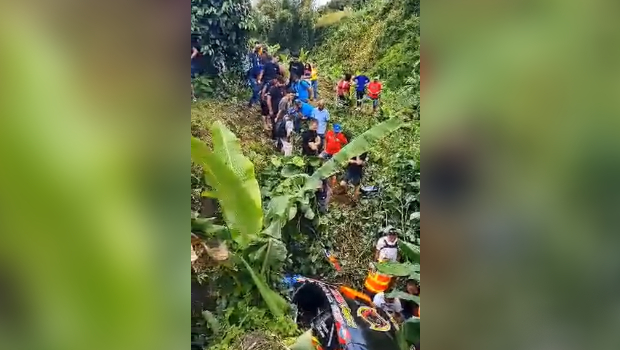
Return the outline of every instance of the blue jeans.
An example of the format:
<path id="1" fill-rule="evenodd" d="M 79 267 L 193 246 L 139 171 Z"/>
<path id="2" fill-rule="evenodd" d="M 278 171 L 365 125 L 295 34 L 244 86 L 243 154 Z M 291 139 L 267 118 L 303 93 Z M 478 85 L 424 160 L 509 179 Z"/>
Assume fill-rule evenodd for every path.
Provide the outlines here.
<path id="1" fill-rule="evenodd" d="M 250 88 L 251 86 L 252 91 L 252 95 L 249 102 L 251 104 L 257 103 L 259 102 L 259 98 L 260 86 L 256 78 L 249 78 Z"/>
<path id="2" fill-rule="evenodd" d="M 318 80 L 312 80 L 311 82 L 311 86 L 313 90 L 314 98 L 316 101 L 318 98 Z"/>
<path id="3" fill-rule="evenodd" d="M 375 98 L 377 99 L 372 99 L 373 109 L 376 109 L 379 105 L 379 98 Z"/>

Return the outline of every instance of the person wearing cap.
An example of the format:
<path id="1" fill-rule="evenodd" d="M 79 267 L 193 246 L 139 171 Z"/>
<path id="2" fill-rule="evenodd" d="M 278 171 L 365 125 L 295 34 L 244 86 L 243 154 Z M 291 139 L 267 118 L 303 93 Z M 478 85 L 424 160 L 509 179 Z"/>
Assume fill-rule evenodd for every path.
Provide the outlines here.
<path id="1" fill-rule="evenodd" d="M 384 230 L 385 236 L 381 237 L 376 244 L 375 261 L 382 262 L 398 262 L 398 237 L 397 230 L 393 227 L 389 227 Z"/>
<path id="2" fill-rule="evenodd" d="M 333 129 L 328 131 L 325 135 L 325 145 L 324 150 L 321 154 L 321 158 L 328 159 L 332 157 L 342 149 L 342 147 L 348 143 L 348 140 L 342 132 L 342 127 L 338 124 L 334 124 Z"/>
<path id="3" fill-rule="evenodd" d="M 375 77 L 372 82 L 369 83 L 367 88 L 369 97 L 372 101 L 373 105 L 373 112 L 376 112 L 378 105 L 379 107 L 379 102 L 382 90 L 382 85 L 378 77 Z"/>

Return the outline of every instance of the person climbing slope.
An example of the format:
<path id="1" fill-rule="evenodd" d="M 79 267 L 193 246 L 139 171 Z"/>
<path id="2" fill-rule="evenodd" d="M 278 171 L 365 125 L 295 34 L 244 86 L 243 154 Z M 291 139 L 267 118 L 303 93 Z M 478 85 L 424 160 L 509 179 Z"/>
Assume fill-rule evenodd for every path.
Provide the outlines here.
<path id="1" fill-rule="evenodd" d="M 349 105 L 349 101 L 351 84 L 351 74 L 345 74 L 338 83 L 336 87 L 337 98 L 339 107 L 344 107 Z"/>
<path id="2" fill-rule="evenodd" d="M 315 64 L 311 64 L 310 75 L 310 79 L 311 87 L 313 91 L 313 97 L 315 101 L 319 98 L 318 87 L 318 71 Z"/>
<path id="3" fill-rule="evenodd" d="M 367 85 L 370 81 L 370 80 L 367 76 L 363 75 L 357 75 L 357 76 L 353 78 L 354 82 L 354 84 L 356 87 L 356 93 L 357 109 L 360 110 L 362 105 L 363 99 L 364 99 Z"/>
<path id="4" fill-rule="evenodd" d="M 354 195 L 353 200 L 356 201 L 358 200 L 360 193 L 360 188 L 363 175 L 363 169 L 365 164 L 367 160 L 367 153 L 364 153 L 359 156 L 351 158 L 348 163 L 346 169 L 345 177 L 341 182 L 341 186 L 346 188 L 347 184 L 350 184 L 354 186 Z"/>
<path id="5" fill-rule="evenodd" d="M 375 260 L 381 262 L 398 262 L 398 233 L 395 228 L 390 226 L 383 231 L 386 235 L 379 239 L 376 245 Z"/>
<path id="6" fill-rule="evenodd" d="M 297 98 L 302 101 L 307 103 L 311 100 L 312 90 L 310 84 L 306 81 L 302 79 L 297 75 L 291 72 L 291 84 L 293 89 L 297 95 Z"/>
<path id="7" fill-rule="evenodd" d="M 328 111 L 325 107 L 325 103 L 323 100 L 319 100 L 317 106 L 317 107 L 313 109 L 311 118 L 317 120 L 318 124 L 317 133 L 321 139 L 321 147 L 324 147 L 325 138 L 325 134 L 327 130 L 327 124 L 330 119 L 330 115 Z"/>
<path id="8" fill-rule="evenodd" d="M 373 106 L 373 112 L 376 112 L 380 102 L 380 100 L 382 89 L 382 85 L 378 77 L 375 77 L 372 82 L 371 81 L 368 85 L 368 95 L 371 100 L 372 100 Z"/>
<path id="9" fill-rule="evenodd" d="M 342 132 L 342 127 L 338 124 L 334 124 L 332 130 L 328 131 L 325 135 L 325 144 L 324 151 L 320 154 L 321 158 L 328 159 L 332 158 L 338 152 L 349 142 L 345 136 Z"/>
<path id="10" fill-rule="evenodd" d="M 296 52 L 291 55 L 291 60 L 289 66 L 289 71 L 292 77 L 293 74 L 299 78 L 302 78 L 304 75 L 305 68 L 303 63 L 299 61 L 299 53 Z"/>

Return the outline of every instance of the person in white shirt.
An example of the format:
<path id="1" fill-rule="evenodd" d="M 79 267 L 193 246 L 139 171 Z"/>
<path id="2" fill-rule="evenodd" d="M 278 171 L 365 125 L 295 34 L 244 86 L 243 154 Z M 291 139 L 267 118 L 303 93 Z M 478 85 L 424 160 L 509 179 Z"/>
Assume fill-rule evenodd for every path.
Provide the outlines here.
<path id="1" fill-rule="evenodd" d="M 286 137 L 281 138 L 280 141 L 282 145 L 282 151 L 285 156 L 292 156 L 293 150 L 292 136 L 294 128 L 294 123 L 291 116 L 288 114 L 284 114 L 285 121 Z"/>
<path id="2" fill-rule="evenodd" d="M 377 308 L 383 309 L 386 312 L 396 316 L 400 317 L 403 310 L 400 300 L 397 298 L 386 296 L 385 292 L 381 292 L 374 295 L 373 302 Z"/>
<path id="3" fill-rule="evenodd" d="M 388 234 L 380 238 L 377 243 L 376 247 L 375 260 L 380 262 L 384 261 L 391 262 L 398 262 L 398 239 L 397 230 L 392 227 L 388 227 L 384 232 Z"/>

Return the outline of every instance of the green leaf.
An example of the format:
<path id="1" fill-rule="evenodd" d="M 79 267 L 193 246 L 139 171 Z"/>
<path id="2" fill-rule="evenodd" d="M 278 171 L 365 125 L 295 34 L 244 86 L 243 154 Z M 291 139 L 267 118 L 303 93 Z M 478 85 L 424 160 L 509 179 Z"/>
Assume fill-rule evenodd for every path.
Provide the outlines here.
<path id="1" fill-rule="evenodd" d="M 281 176 L 286 178 L 301 174 L 303 173 L 303 170 L 299 167 L 293 164 L 287 164 L 282 168 L 281 172 Z"/>
<path id="2" fill-rule="evenodd" d="M 279 167 L 283 164 L 282 163 L 280 158 L 276 156 L 272 156 L 271 158 L 271 162 L 275 167 Z"/>
<path id="3" fill-rule="evenodd" d="M 214 315 L 209 311 L 205 309 L 202 313 L 203 318 L 204 318 L 207 323 L 207 324 L 215 334 L 218 334 L 220 330 L 220 325 L 218 321 Z"/>
<path id="4" fill-rule="evenodd" d="M 281 231 L 282 225 L 280 221 L 278 220 L 272 220 L 269 225 L 263 232 L 266 235 L 273 238 L 277 239 L 281 239 Z"/>
<path id="5" fill-rule="evenodd" d="M 305 166 L 305 162 L 303 158 L 298 156 L 294 156 L 291 162 L 291 163 L 297 167 L 302 168 Z"/>
<path id="6" fill-rule="evenodd" d="M 253 269 L 247 262 L 243 257 L 239 257 L 245 266 L 247 270 L 250 274 L 253 281 L 260 293 L 265 303 L 269 309 L 271 313 L 275 316 L 283 316 L 288 309 L 288 305 L 284 298 L 274 291 L 268 287 L 266 283 Z"/>
<path id="7" fill-rule="evenodd" d="M 420 305 L 420 297 L 399 290 L 395 290 L 393 291 L 385 294 L 385 297 L 390 298 L 397 298 L 401 300 L 407 300 L 412 301 L 419 305 Z"/>
<path id="8" fill-rule="evenodd" d="M 227 225 L 230 229 L 232 238 L 242 247 L 246 247 L 254 239 L 261 230 L 263 218 L 259 191 L 257 200 L 251 189 L 254 186 L 247 186 L 247 182 L 251 182 L 252 180 L 242 178 L 233 171 L 221 157 L 212 152 L 201 140 L 191 136 L 191 157 L 193 161 L 203 167 L 205 177 L 209 185 L 213 188 L 221 207 Z M 257 189 L 259 185 L 253 177 Z"/>
<path id="9" fill-rule="evenodd" d="M 312 341 L 312 330 L 308 330 L 303 334 L 299 337 L 298 337 L 296 341 L 290 348 L 290 350 L 314 350 L 314 347 Z"/>
<path id="10" fill-rule="evenodd" d="M 420 212 L 415 212 L 410 215 L 410 220 L 414 220 L 415 219 L 420 220 Z"/>
<path id="11" fill-rule="evenodd" d="M 405 263 L 384 262 L 376 264 L 377 270 L 381 273 L 393 276 L 402 277 L 407 277 L 415 273 L 419 272 L 420 268 L 419 264 Z"/>
<path id="12" fill-rule="evenodd" d="M 288 219 L 289 221 L 294 219 L 297 213 L 297 207 L 298 206 L 294 205 L 289 208 L 289 212 Z"/>
<path id="13" fill-rule="evenodd" d="M 414 263 L 420 263 L 420 247 L 411 243 L 407 242 L 401 240 L 398 245 L 399 249 L 408 260 Z"/>
<path id="14" fill-rule="evenodd" d="M 414 344 L 420 341 L 420 318 L 412 317 L 404 322 L 402 326 L 402 330 L 404 334 L 404 336 L 408 343 Z"/>
<path id="15" fill-rule="evenodd" d="M 201 193 L 201 197 L 209 198 L 213 198 L 217 199 L 216 193 L 212 191 L 204 191 Z"/>
<path id="16" fill-rule="evenodd" d="M 335 156 L 314 172 L 305 186 L 305 190 L 312 190 L 317 188 L 320 184 L 322 180 L 332 175 L 344 164 L 351 158 L 368 151 L 374 142 L 405 125 L 407 123 L 396 117 L 395 117 L 373 127 L 362 134 L 356 137 L 348 144 L 339 151 Z"/>
<path id="17" fill-rule="evenodd" d="M 290 197 L 286 195 L 282 195 L 273 198 L 269 201 L 267 218 L 272 219 L 280 219 L 288 217 L 289 212 L 288 212 L 290 204 Z"/>

